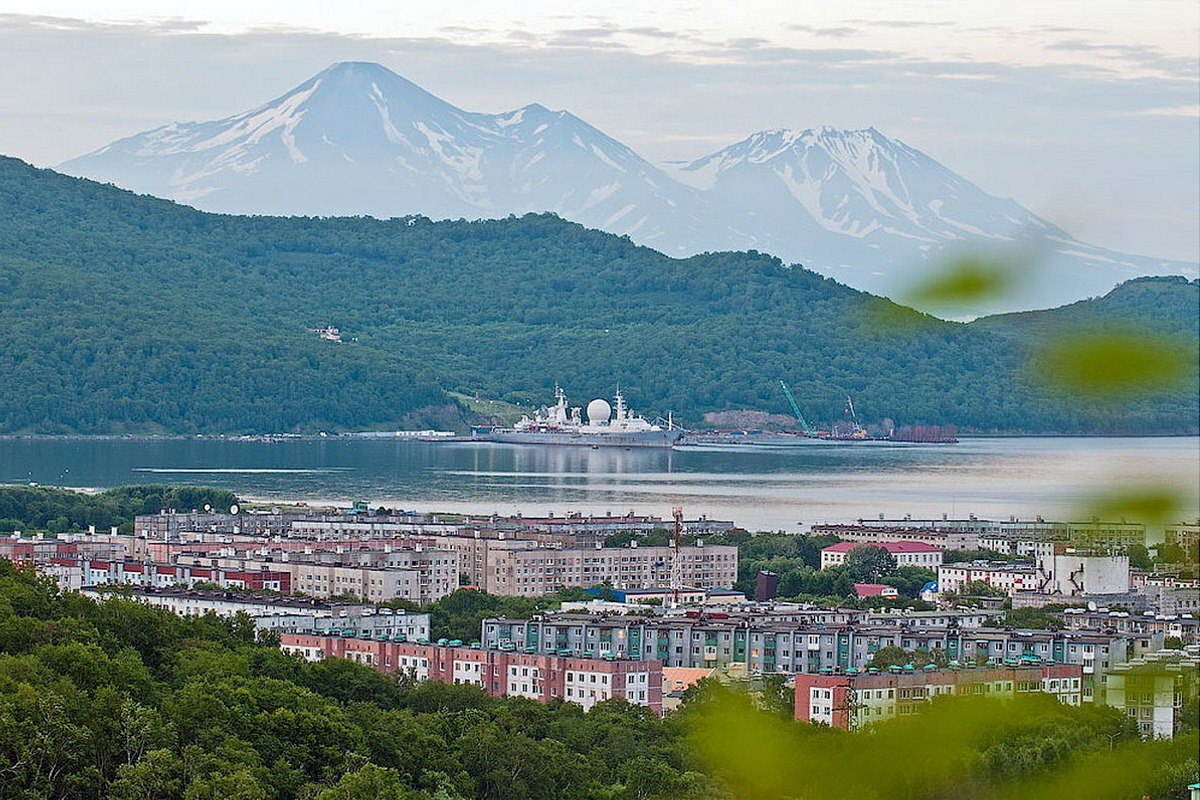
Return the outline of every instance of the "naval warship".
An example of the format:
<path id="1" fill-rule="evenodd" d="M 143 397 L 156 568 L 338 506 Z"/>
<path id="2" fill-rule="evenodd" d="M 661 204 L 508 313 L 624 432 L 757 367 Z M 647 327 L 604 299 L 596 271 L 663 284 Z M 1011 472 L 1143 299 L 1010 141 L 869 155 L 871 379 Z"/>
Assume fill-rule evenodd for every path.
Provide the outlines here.
<path id="1" fill-rule="evenodd" d="M 479 432 L 475 438 L 485 441 L 521 444 L 567 445 L 592 447 L 669 448 L 675 445 L 685 432 L 668 419 L 666 427 L 653 423 L 629 411 L 619 387 L 614 396 L 615 408 L 603 399 L 597 398 L 587 404 L 586 410 L 576 407 L 569 407 L 565 393 L 561 387 L 555 386 L 555 406 L 541 408 L 531 417 L 526 415 L 510 427 L 495 427 Z"/>

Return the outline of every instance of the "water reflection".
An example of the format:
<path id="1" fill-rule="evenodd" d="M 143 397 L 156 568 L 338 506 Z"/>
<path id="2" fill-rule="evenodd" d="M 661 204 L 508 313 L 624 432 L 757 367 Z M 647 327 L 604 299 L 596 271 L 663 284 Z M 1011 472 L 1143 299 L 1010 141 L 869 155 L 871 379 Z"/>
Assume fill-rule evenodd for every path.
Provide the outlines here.
<path id="1" fill-rule="evenodd" d="M 461 443 L 313 440 L 279 442 L 70 440 L 0 440 L 0 482 L 25 482 L 95 488 L 134 483 L 200 484 L 228 488 L 253 498 L 323 501 L 363 499 L 407 508 L 538 513 L 642 511 L 666 515 L 674 504 L 754 528 L 793 530 L 803 524 L 878 515 L 1067 515 L 1099 487 L 1149 479 L 1185 486 L 1195 516 L 1195 488 L 1200 482 L 1200 438 L 1078 439 L 968 439 L 957 445 L 858 445 L 816 443 L 793 447 L 685 447 L 672 451 L 574 448 Z"/>

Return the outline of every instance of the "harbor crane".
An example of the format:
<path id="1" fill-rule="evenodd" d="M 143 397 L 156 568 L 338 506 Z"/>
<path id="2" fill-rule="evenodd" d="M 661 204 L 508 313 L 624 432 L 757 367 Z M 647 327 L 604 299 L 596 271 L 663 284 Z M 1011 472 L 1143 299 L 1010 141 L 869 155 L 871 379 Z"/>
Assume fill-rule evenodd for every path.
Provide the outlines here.
<path id="1" fill-rule="evenodd" d="M 811 427 L 802 414 L 796 401 L 788 385 L 781 379 L 779 383 L 793 411 L 794 415 L 799 422 L 805 434 L 811 436 L 815 435 L 816 431 Z"/>

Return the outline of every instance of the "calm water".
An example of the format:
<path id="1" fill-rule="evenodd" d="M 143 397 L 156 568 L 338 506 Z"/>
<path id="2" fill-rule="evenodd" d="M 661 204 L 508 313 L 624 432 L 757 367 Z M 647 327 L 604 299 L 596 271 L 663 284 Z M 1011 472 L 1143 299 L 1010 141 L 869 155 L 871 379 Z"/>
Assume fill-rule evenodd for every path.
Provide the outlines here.
<path id="1" fill-rule="evenodd" d="M 137 483 L 170 483 L 225 487 L 249 499 L 366 500 L 409 509 L 487 512 L 646 512 L 669 516 L 672 505 L 683 505 L 688 516 L 705 514 L 754 529 L 797 530 L 815 522 L 851 520 L 881 514 L 1066 517 L 1086 507 L 1090 498 L 1114 487 L 1168 483 L 1187 495 L 1188 517 L 1200 516 L 1200 438 L 1098 439 L 969 439 L 952 446 L 824 443 L 784 447 L 687 447 L 669 451 L 636 451 L 481 444 L 317 440 L 292 442 L 0 440 L 0 483 L 35 483 L 95 488 Z"/>

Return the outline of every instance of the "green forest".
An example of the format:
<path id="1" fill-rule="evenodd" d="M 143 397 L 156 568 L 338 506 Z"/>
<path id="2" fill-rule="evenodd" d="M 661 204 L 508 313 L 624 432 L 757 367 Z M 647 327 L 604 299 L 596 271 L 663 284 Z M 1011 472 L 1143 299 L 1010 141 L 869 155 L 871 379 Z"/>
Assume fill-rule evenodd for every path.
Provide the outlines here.
<path id="1" fill-rule="evenodd" d="M 663 718 L 619 700 L 606 701 L 587 713 L 569 703 L 490 698 L 476 687 L 409 682 L 342 659 L 312 664 L 281 652 L 270 638 L 258 642 L 248 618 L 187 617 L 117 598 L 101 603 L 56 589 L 52 581 L 0 559 L 0 800 L 460 800 L 528 800 L 532 798 L 615 800 L 756 798 L 961 799 L 1065 797 L 1181 799 L 1196 776 L 1196 731 L 1169 742 L 1141 742 L 1130 719 L 1110 708 L 1069 708 L 1043 696 L 1000 703 L 943 698 L 917 716 L 880 724 L 874 733 L 845 733 L 791 722 L 789 694 L 769 680 L 756 701 L 745 690 L 703 681 L 685 695 L 682 708 Z"/>
<path id="2" fill-rule="evenodd" d="M 1200 414 L 1195 357 L 1182 375 L 1163 373 L 1118 413 L 1102 404 L 1076 402 L 1046 385 L 1037 368 L 1046 339 L 1114 324 L 1161 338 L 1195 356 L 1199 285 L 1181 278 L 1134 280 L 1105 297 L 1049 312 L 1009 315 L 963 324 L 934 319 L 757 252 L 706 254 L 679 260 L 547 214 L 480 222 L 404 219 L 243 217 L 215 215 L 4 159 L 0 159 L 0 305 L 6 327 L 0 347 L 0 434 L 252 433 L 466 425 L 466 409 L 448 393 L 535 404 L 548 401 L 555 381 L 564 385 L 575 403 L 610 394 L 619 382 L 636 410 L 697 423 L 705 412 L 747 408 L 789 413 L 777 381 L 787 380 L 811 421 L 840 420 L 848 393 L 865 420 L 893 419 L 898 424 L 957 424 L 960 429 L 985 432 L 1196 433 Z M 323 341 L 314 330 L 329 325 L 341 328 L 343 343 Z"/>
<path id="3" fill-rule="evenodd" d="M 125 486 L 94 493 L 35 486 L 0 486 L 0 532 L 7 533 L 14 531 L 45 531 L 53 533 L 86 531 L 92 525 L 102 534 L 115 527 L 122 533 L 132 533 L 134 518 L 141 514 L 156 514 L 163 509 L 198 510 L 208 506 L 223 511 L 238 501 L 234 494 L 226 490 L 180 486 Z"/>

